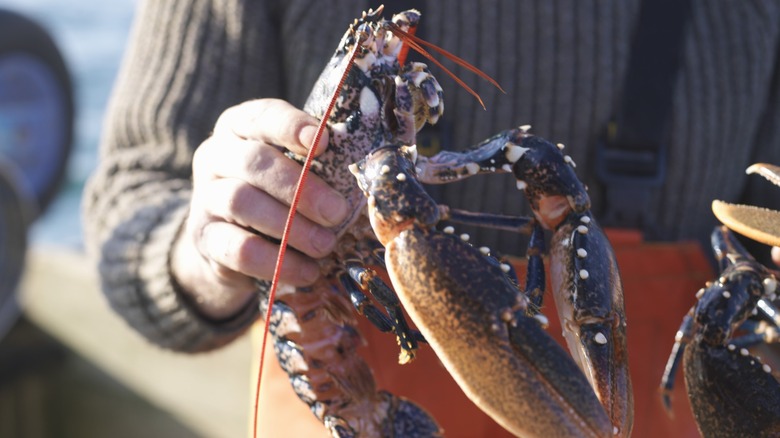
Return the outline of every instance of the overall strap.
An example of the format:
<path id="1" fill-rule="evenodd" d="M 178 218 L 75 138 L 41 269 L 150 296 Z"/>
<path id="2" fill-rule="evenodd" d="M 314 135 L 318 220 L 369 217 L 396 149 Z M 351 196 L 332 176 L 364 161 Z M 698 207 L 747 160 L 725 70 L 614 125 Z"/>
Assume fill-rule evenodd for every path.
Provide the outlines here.
<path id="1" fill-rule="evenodd" d="M 630 57 L 620 104 L 616 106 L 618 112 L 614 115 L 597 147 L 596 167 L 597 177 L 605 188 L 604 209 L 601 220 L 605 226 L 640 229 L 650 239 L 656 237 L 656 227 L 648 210 L 653 191 L 662 185 L 665 179 L 668 148 L 665 142 L 667 138 L 675 83 L 681 62 L 682 43 L 691 8 L 690 0 L 644 0 L 641 5 L 637 25 L 631 47 Z"/>

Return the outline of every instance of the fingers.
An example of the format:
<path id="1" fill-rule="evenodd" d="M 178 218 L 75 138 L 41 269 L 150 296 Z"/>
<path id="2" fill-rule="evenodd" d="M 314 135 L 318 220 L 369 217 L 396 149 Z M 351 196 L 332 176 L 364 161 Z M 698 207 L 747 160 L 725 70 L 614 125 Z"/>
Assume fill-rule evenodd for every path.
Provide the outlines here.
<path id="1" fill-rule="evenodd" d="M 210 184 L 203 195 L 211 201 L 203 207 L 206 212 L 212 216 L 226 218 L 229 222 L 237 224 L 245 228 L 250 228 L 273 238 L 281 238 L 289 210 L 288 206 L 281 203 L 268 194 L 237 179 L 219 179 Z M 322 258 L 331 252 L 336 241 L 336 235 L 328 229 L 318 225 L 303 216 L 298 216 L 293 222 L 289 243 L 293 247 L 314 258 Z"/>
<path id="2" fill-rule="evenodd" d="M 780 267 L 780 247 L 772 247 L 771 252 L 771 256 L 774 263 L 779 267 Z"/>
<path id="3" fill-rule="evenodd" d="M 226 110 L 220 117 L 215 127 L 214 136 L 221 136 L 225 134 L 231 134 L 242 138 L 285 148 L 299 154 L 306 154 L 314 139 L 319 121 L 313 117 L 282 100 L 276 99 L 261 99 L 246 102 Z M 317 147 L 316 155 L 322 154 L 327 146 L 328 136 L 328 131 L 324 129 Z"/>
<path id="4" fill-rule="evenodd" d="M 204 184 L 208 181 L 224 178 L 238 179 L 265 192 L 283 204 L 290 205 L 302 167 L 297 163 L 287 158 L 277 149 L 253 142 L 234 139 L 230 140 L 211 138 L 196 151 L 193 166 L 195 185 Z M 304 187 L 298 207 L 299 213 L 321 226 L 333 226 L 339 224 L 347 214 L 347 202 L 341 195 L 316 175 L 310 174 Z"/>
<path id="5" fill-rule="evenodd" d="M 201 251 L 206 258 L 211 261 L 213 271 L 226 282 L 233 282 L 238 274 L 263 279 L 271 279 L 275 268 L 274 263 L 278 254 L 279 246 L 268 240 L 236 225 L 223 222 L 212 222 L 204 227 L 201 239 L 202 244 Z M 319 277 L 319 265 L 309 258 L 293 250 L 288 249 L 280 275 L 280 281 L 296 286 L 305 286 L 310 284 Z"/>
<path id="6" fill-rule="evenodd" d="M 284 156 L 280 150 L 261 141 L 244 139 L 231 135 L 219 136 L 215 134 L 200 146 L 196 151 L 193 166 L 195 184 L 204 179 L 233 178 L 245 181 L 270 195 L 284 204 L 290 205 L 301 170 L 300 165 Z M 344 198 L 316 175 L 310 174 L 306 184 L 298 207 L 299 213 L 316 223 L 325 226 L 335 226 L 343 221 L 347 213 L 347 204 Z M 292 111 L 310 117 L 279 100 L 280 113 L 288 112 L 286 117 L 292 117 L 288 111 Z M 265 135 L 257 131 L 258 137 L 275 137 L 276 134 Z M 240 106 L 227 111 L 237 111 Z M 281 131 L 286 128 L 273 128 Z"/>
<path id="7" fill-rule="evenodd" d="M 281 238 L 302 166 L 285 156 L 284 149 L 304 154 L 315 135 L 317 120 L 282 100 L 260 99 L 232 107 L 224 112 L 215 126 L 214 134 L 200 145 L 193 158 L 193 191 L 186 237 L 205 261 L 220 282 L 235 289 L 245 285 L 249 278 L 271 279 L 280 245 L 267 238 Z M 289 243 L 292 248 L 286 255 L 281 281 L 295 285 L 308 285 L 319 276 L 319 265 L 312 259 L 327 256 L 335 246 L 336 236 L 329 228 L 341 223 L 347 215 L 347 203 L 343 196 L 314 174 L 310 174 L 298 204 L 298 214 L 293 223 Z M 328 139 L 326 134 L 320 141 L 323 151 Z"/>

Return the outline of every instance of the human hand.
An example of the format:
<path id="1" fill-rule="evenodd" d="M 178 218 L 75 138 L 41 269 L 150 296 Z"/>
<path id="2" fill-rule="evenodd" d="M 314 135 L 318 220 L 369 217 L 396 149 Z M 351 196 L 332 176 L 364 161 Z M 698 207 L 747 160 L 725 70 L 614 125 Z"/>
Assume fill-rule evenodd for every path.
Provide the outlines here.
<path id="1" fill-rule="evenodd" d="M 206 316 L 221 318 L 230 316 L 243 307 L 256 291 L 255 279 L 271 279 L 280 246 L 264 237 L 280 238 L 301 169 L 300 165 L 283 155 L 284 148 L 305 155 L 316 133 L 317 119 L 279 99 L 260 99 L 246 102 L 226 110 L 217 121 L 213 135 L 202 143 L 195 153 L 193 161 L 193 191 L 188 219 L 174 249 L 172 264 L 173 275 Z M 310 174 L 298 205 L 298 213 L 291 231 L 288 250 L 281 273 L 281 282 L 299 286 L 311 284 L 319 275 L 319 267 L 315 260 L 330 253 L 336 241 L 334 233 L 327 228 L 341 222 L 347 214 L 347 203 L 343 197 L 314 174 Z M 325 130 L 318 146 L 318 154 L 325 150 L 328 138 Z"/>
<path id="2" fill-rule="evenodd" d="M 771 252 L 771 256 L 774 263 L 779 267 L 780 267 L 780 247 L 772 247 Z"/>

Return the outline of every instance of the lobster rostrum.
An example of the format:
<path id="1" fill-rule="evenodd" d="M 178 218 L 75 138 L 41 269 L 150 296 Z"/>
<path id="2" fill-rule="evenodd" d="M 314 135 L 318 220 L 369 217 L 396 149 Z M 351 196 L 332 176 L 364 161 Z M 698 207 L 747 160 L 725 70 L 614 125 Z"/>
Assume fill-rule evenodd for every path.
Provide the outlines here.
<path id="1" fill-rule="evenodd" d="M 610 245 L 589 213 L 589 198 L 573 171 L 573 163 L 553 144 L 528 134 L 524 128 L 505 131 L 464 153 L 444 152 L 430 158 L 416 156 L 415 133 L 426 123 L 434 123 L 443 112 L 442 89 L 423 63 L 399 63 L 404 42 L 421 50 L 424 43 L 408 35 L 421 15 L 413 9 L 396 15 L 389 21 L 379 19 L 380 10 L 367 12 L 351 26 L 317 82 L 304 109 L 325 121 L 329 134 L 328 149 L 313 166 L 314 171 L 346 197 L 353 213 L 334 229 L 341 237 L 333 254 L 321 262 L 323 275 L 315 285 L 305 288 L 280 287 L 276 301 L 271 290 L 268 325 L 279 360 L 300 397 L 334 436 L 438 436 L 443 432 L 422 408 L 403 398 L 377 390 L 370 370 L 354 350 L 362 341 L 355 328 L 353 307 L 380 329 L 395 334 L 401 349 L 400 362 L 412 361 L 419 342 L 428 341 L 469 397 L 508 430 L 522 436 L 629 436 L 632 422 L 632 397 L 628 374 L 621 286 Z M 420 183 L 443 183 L 468 176 L 493 172 L 514 172 L 533 209 L 535 218 L 502 217 L 455 210 L 434 203 Z M 509 266 L 450 232 L 436 230 L 442 220 L 503 228 L 531 234 L 528 282 L 521 291 Z M 543 331 L 544 317 L 539 313 L 545 280 L 541 255 L 542 227 L 553 231 L 552 271 L 562 320 L 577 363 Z M 366 264 L 386 264 L 393 286 L 386 286 Z M 403 317 L 402 303 L 422 333 L 411 329 Z M 329 112 L 327 98 L 340 92 L 334 108 Z M 371 303 L 369 293 L 387 312 Z"/>
<path id="2" fill-rule="evenodd" d="M 718 279 L 709 283 L 696 294 L 697 302 L 684 318 L 676 337 L 674 346 L 661 382 L 662 396 L 665 407 L 671 412 L 670 394 L 677 370 L 682 362 L 687 392 L 699 430 L 707 437 L 780 436 L 780 377 L 767 361 L 760 358 L 758 348 L 779 341 L 780 315 L 777 310 L 778 272 L 762 265 L 749 254 L 732 233 L 733 229 L 763 243 L 775 245 L 780 244 L 780 213 L 757 207 L 731 204 L 715 200 L 712 209 L 725 226 L 716 227 L 711 236 L 711 242 L 720 273 Z M 762 164 L 750 166 L 747 173 L 760 173 L 780 186 L 780 167 Z"/>

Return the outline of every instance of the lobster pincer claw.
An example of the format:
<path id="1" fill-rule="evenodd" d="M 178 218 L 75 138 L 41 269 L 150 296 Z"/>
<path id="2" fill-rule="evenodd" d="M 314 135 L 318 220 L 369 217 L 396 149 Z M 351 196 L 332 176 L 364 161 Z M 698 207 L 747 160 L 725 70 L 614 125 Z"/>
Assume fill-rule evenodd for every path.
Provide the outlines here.
<path id="1" fill-rule="evenodd" d="M 633 393 L 629 373 L 625 309 L 622 284 L 614 252 L 607 238 L 590 213 L 590 200 L 584 186 L 574 172 L 575 165 L 572 159 L 562 153 L 563 146 L 530 135 L 523 129 L 510 131 L 507 135 L 522 151 L 512 165 L 512 170 L 539 223 L 553 232 L 550 244 L 550 266 L 553 294 L 567 344 L 574 359 L 585 374 L 612 422 L 614 435 L 629 436 L 633 426 Z"/>
<path id="2" fill-rule="evenodd" d="M 404 306 L 442 362 L 470 399 L 502 426 L 518 436 L 571 436 L 600 437 L 613 436 L 613 426 L 582 372 L 570 359 L 568 354 L 543 330 L 536 319 L 525 315 L 527 299 L 506 276 L 498 265 L 484 263 L 484 254 L 456 236 L 414 226 L 402 231 L 386 244 L 386 260 L 389 274 Z"/>
<path id="3" fill-rule="evenodd" d="M 554 231 L 551 241 L 551 278 L 553 294 L 566 341 L 572 355 L 587 377 L 614 425 L 616 435 L 629 436 L 633 423 L 633 395 L 629 372 L 626 331 L 626 321 L 621 282 L 614 254 L 607 238 L 589 214 L 582 215 L 571 213 Z"/>
<path id="4" fill-rule="evenodd" d="M 768 245 L 780 246 L 780 211 L 772 210 L 754 206 L 734 204 L 716 200 L 712 205 L 713 213 L 722 223 L 731 229 L 752 239 Z M 780 166 L 759 163 L 751 166 L 745 171 L 749 174 L 759 174 L 776 185 L 780 186 Z"/>
<path id="5" fill-rule="evenodd" d="M 717 227 L 712 236 L 712 245 L 721 269 L 720 276 L 697 293 L 698 300 L 687 318 L 692 318 L 692 323 L 684 328 L 687 345 L 684 345 L 683 359 L 686 387 L 692 410 L 700 432 L 706 437 L 780 436 L 780 384 L 769 365 L 749 350 L 752 344 L 768 341 L 764 338 L 744 334 L 746 323 L 756 318 L 770 319 L 761 308 L 761 301 L 774 299 L 777 288 L 777 280 L 774 274 L 749 255 L 727 227 Z M 670 361 L 677 362 L 679 352 L 675 351 Z"/>

